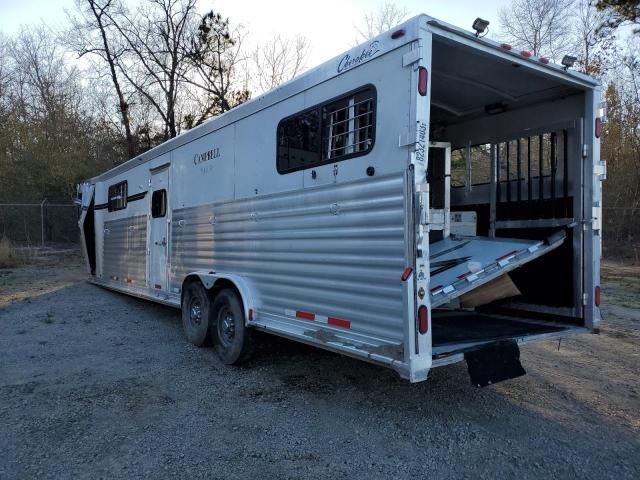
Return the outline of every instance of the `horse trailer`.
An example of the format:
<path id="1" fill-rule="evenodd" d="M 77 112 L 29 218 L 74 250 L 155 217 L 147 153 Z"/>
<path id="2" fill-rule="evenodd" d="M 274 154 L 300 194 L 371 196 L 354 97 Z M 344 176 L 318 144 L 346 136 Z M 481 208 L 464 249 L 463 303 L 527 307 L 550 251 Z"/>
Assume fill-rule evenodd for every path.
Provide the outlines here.
<path id="1" fill-rule="evenodd" d="M 466 360 L 473 384 L 484 385 L 523 374 L 519 344 L 598 330 L 600 321 L 601 187 L 606 165 L 599 158 L 599 137 L 604 115 L 599 81 L 560 65 L 421 14 L 286 83 L 79 185 L 81 239 L 91 283 L 181 309 L 186 339 L 199 346 L 211 343 L 226 365 L 247 359 L 255 329 L 388 367 L 413 383 L 425 380 L 431 368 Z"/>

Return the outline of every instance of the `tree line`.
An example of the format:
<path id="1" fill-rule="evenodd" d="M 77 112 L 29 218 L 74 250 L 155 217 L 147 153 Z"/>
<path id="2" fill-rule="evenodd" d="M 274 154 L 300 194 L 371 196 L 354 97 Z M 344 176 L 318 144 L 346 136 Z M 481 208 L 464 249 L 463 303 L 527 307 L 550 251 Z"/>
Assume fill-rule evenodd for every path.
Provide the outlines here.
<path id="1" fill-rule="evenodd" d="M 55 33 L 46 27 L 24 28 L 13 36 L 0 35 L 0 203 L 39 201 L 46 196 L 51 201 L 69 201 L 77 182 L 112 167 L 250 99 L 252 95 L 273 88 L 304 70 L 310 44 L 303 35 L 291 38 L 276 36 L 255 49 L 248 46 L 246 29 L 215 11 L 199 12 L 197 0 L 140 0 L 134 8 L 123 0 L 77 0 L 64 30 Z M 609 114 L 602 136 L 602 158 L 608 160 L 609 178 L 605 185 L 605 206 L 640 207 L 640 3 L 635 0 L 513 0 L 498 12 L 497 27 L 489 36 L 557 62 L 567 53 L 577 56 L 576 69 L 603 79 Z M 353 25 L 359 42 L 395 26 L 409 16 L 407 11 L 392 2 L 366 13 L 360 25 Z"/>
<path id="2" fill-rule="evenodd" d="M 291 78 L 306 68 L 305 60 L 310 48 L 308 40 L 302 35 L 291 38 L 276 36 L 253 49 L 246 46 L 247 31 L 215 11 L 199 13 L 196 0 L 141 0 L 134 9 L 124 0 L 76 0 L 74 10 L 68 13 L 68 27 L 60 32 L 53 32 L 44 25 L 34 28 L 23 28 L 14 36 L 0 35 L 0 184 L 0 203 L 38 201 L 45 197 L 52 201 L 70 201 L 77 182 L 125 161 L 248 100 L 254 92 L 266 91 Z"/>
<path id="3" fill-rule="evenodd" d="M 607 116 L 601 139 L 601 158 L 607 162 L 607 178 L 603 186 L 604 207 L 604 248 L 606 254 L 631 256 L 639 262 L 640 244 L 640 2 L 632 0 L 513 0 L 510 5 L 499 11 L 500 32 L 502 37 L 517 47 L 530 50 L 536 55 L 546 56 L 558 63 L 566 53 L 575 54 L 577 70 L 600 78 L 603 83 L 603 99 L 606 103 Z"/>

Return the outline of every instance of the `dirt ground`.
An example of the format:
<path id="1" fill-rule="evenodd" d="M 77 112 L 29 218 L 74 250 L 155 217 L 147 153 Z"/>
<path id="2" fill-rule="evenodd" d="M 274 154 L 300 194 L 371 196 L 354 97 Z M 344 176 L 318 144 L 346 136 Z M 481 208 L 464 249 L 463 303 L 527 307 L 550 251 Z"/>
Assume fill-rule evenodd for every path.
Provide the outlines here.
<path id="1" fill-rule="evenodd" d="M 532 478 L 640 478 L 640 269 L 608 264 L 603 270 L 603 323 L 600 335 L 587 334 L 571 339 L 523 347 L 522 361 L 528 375 L 483 389 L 471 387 L 464 363 L 435 369 L 427 382 L 411 385 L 388 370 L 262 334 L 252 361 L 244 367 L 224 367 L 211 349 L 199 349 L 184 341 L 178 311 L 117 294 L 86 283 L 78 255 L 68 255 L 56 262 L 41 260 L 34 265 L 0 271 L 0 478 L 284 478 Z"/>

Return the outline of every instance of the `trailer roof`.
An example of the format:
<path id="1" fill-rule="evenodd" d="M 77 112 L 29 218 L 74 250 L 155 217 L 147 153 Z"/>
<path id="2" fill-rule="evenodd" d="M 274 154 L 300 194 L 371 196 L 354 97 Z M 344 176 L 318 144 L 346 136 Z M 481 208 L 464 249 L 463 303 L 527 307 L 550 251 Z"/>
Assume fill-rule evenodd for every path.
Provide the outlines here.
<path id="1" fill-rule="evenodd" d="M 404 30 L 404 35 L 392 39 L 388 31 L 379 35 L 267 92 L 205 122 L 201 125 L 185 132 L 122 164 L 89 180 L 91 182 L 103 181 L 154 159 L 177 148 L 298 94 L 369 61 L 417 39 L 421 28 L 427 29 L 435 35 L 451 40 L 471 48 L 479 49 L 491 54 L 507 58 L 511 61 L 539 71 L 569 85 L 584 88 L 595 88 L 601 84 L 595 79 L 578 72 L 564 70 L 562 66 L 550 63 L 545 63 L 538 57 L 522 55 L 522 52 L 504 49 L 504 45 L 486 38 L 478 38 L 474 34 L 426 15 L 419 15 L 395 27 L 393 31 Z"/>

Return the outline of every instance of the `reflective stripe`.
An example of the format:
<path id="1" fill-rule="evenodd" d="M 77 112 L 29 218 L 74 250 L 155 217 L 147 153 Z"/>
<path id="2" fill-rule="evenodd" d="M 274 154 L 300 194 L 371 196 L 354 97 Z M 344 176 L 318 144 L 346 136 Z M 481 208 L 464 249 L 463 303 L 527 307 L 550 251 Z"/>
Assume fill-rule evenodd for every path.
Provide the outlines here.
<path id="1" fill-rule="evenodd" d="M 285 309 L 285 315 L 290 317 L 294 317 L 297 319 L 309 321 L 314 321 L 325 324 L 343 328 L 351 329 L 351 323 L 350 321 L 334 317 L 330 317 L 316 314 L 308 312 L 297 310 L 293 310 Z"/>

